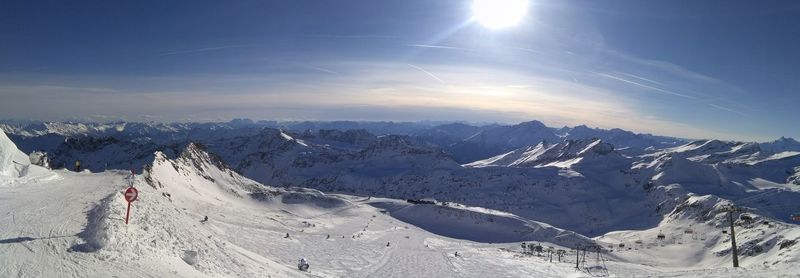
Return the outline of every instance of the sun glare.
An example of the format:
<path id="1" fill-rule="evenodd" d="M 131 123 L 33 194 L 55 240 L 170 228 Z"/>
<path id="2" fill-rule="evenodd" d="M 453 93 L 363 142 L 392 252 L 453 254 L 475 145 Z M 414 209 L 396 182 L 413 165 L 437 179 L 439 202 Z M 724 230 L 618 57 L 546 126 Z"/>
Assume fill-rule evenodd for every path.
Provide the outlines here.
<path id="1" fill-rule="evenodd" d="M 520 22 L 527 12 L 528 4 L 528 0 L 474 0 L 472 6 L 473 18 L 482 25 L 491 29 L 499 29 L 511 27 L 516 25 Z"/>

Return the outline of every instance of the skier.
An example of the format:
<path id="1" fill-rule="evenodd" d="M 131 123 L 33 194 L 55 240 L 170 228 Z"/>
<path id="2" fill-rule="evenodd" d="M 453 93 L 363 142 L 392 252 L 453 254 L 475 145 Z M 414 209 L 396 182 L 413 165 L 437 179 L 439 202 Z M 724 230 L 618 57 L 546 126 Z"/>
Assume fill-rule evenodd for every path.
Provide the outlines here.
<path id="1" fill-rule="evenodd" d="M 387 243 L 386 247 L 390 247 L 390 242 L 387 242 Z"/>
<path id="2" fill-rule="evenodd" d="M 204 223 L 208 221 L 208 216 L 205 216 L 204 219 L 203 219 L 199 222 Z"/>
<path id="3" fill-rule="evenodd" d="M 298 265 L 298 269 L 302 271 L 308 271 L 309 267 L 309 265 L 307 259 L 303 257 L 302 256 L 299 260 Z"/>
<path id="4" fill-rule="evenodd" d="M 284 238 L 289 238 L 290 236 L 288 232 L 287 232 Z"/>

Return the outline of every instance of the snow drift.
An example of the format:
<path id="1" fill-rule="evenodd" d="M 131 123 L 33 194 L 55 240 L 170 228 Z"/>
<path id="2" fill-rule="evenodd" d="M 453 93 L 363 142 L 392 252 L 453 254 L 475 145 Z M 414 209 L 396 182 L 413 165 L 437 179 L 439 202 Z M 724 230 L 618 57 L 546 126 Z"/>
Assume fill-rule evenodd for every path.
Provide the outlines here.
<path id="1" fill-rule="evenodd" d="M 4 132 L 0 129 L 0 176 L 17 178 L 26 175 L 30 166 L 30 160 L 28 156 L 21 151 L 17 149 L 16 145 L 12 142 Z"/>

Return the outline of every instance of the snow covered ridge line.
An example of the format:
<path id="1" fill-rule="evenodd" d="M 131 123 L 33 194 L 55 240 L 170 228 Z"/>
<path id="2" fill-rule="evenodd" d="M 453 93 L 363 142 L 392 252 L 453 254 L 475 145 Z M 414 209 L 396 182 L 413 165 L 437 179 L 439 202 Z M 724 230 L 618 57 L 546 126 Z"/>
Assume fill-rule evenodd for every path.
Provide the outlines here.
<path id="1" fill-rule="evenodd" d="M 491 166 L 514 167 L 543 167 L 552 166 L 567 167 L 575 163 L 580 162 L 581 159 L 609 155 L 616 152 L 614 146 L 599 139 L 595 138 L 590 139 L 574 140 L 566 140 L 555 144 L 544 142 L 539 143 L 538 145 L 525 147 L 484 160 L 478 161 L 463 165 L 466 167 L 484 167 Z"/>

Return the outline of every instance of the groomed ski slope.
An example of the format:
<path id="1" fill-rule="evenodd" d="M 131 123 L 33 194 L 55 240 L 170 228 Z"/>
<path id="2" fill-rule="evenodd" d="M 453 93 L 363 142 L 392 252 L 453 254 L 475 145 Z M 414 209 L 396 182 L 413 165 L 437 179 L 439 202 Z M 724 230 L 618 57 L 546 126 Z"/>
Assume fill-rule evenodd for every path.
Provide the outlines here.
<path id="1" fill-rule="evenodd" d="M 186 189 L 170 189 L 171 201 L 153 188 L 139 183 L 140 200 L 133 203 L 129 225 L 124 225 L 125 204 L 121 192 L 125 186 L 127 175 L 121 172 L 109 172 L 96 174 L 59 171 L 48 181 L 30 181 L 0 188 L 0 221 L 11 224 L 0 227 L 0 277 L 173 277 L 344 277 L 466 277 L 567 276 L 575 273 L 568 264 L 557 265 L 530 258 L 513 258 L 516 253 L 501 251 L 497 248 L 515 246 L 519 244 L 483 244 L 440 237 L 381 213 L 376 208 L 358 201 L 359 197 L 344 199 L 347 205 L 329 210 L 310 204 L 269 204 L 227 196 L 226 192 L 210 195 Z M 302 255 L 311 261 L 311 272 L 305 273 L 295 270 L 296 260 Z M 185 261 L 188 251 L 197 252 L 197 264 L 191 265 Z M 210 219 L 205 225 L 199 222 L 206 214 Z M 459 250 L 460 257 L 453 256 Z"/>
<path id="2" fill-rule="evenodd" d="M 259 277 L 583 277 L 606 274 L 612 277 L 651 276 L 678 277 L 706 276 L 725 277 L 735 276 L 774 277 L 798 275 L 797 270 L 781 270 L 753 268 L 737 269 L 720 266 L 684 271 L 676 267 L 660 268 L 619 261 L 595 262 L 591 254 L 586 264 L 589 268 L 579 271 L 574 269 L 574 253 L 566 255 L 563 263 L 549 263 L 544 257 L 524 256 L 519 253 L 519 243 L 486 244 L 437 236 L 381 213 L 358 197 L 346 198 L 347 205 L 329 211 L 310 204 L 281 205 L 229 199 L 224 191 L 215 196 L 192 194 L 191 190 L 171 190 L 172 202 L 154 189 L 140 184 L 140 201 L 134 202 L 130 226 L 123 223 L 125 203 L 120 192 L 125 187 L 127 175 L 121 171 L 96 174 L 59 171 L 53 174 L 0 188 L 0 221 L 11 224 L 0 226 L 0 276 L 5 277 Z M 92 240 L 103 241 L 101 250 L 92 251 L 84 237 L 91 238 L 98 235 L 83 235 L 93 209 L 103 206 L 104 201 L 108 206 L 104 216 L 108 234 Z M 313 266 L 308 274 L 293 269 L 298 256 L 306 256 Z M 182 259 L 184 251 L 198 251 L 198 262 L 193 266 Z M 677 256 L 686 251 L 675 245 L 669 256 Z M 205 225 L 198 221 L 206 214 L 211 219 Z M 604 263 L 608 271 L 590 268 Z"/>

